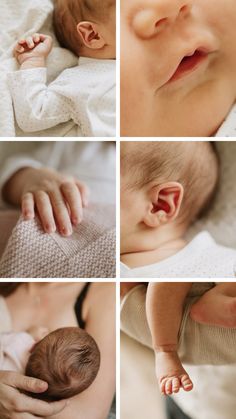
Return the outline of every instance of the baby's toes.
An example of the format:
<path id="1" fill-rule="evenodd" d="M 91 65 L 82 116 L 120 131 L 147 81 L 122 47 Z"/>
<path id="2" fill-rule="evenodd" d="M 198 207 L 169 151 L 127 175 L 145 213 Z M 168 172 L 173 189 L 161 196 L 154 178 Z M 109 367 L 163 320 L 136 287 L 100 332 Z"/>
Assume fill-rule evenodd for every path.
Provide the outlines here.
<path id="1" fill-rule="evenodd" d="M 174 393 L 178 393 L 181 385 L 180 382 L 179 378 L 178 377 L 174 377 L 172 380 L 172 392 Z"/>
<path id="2" fill-rule="evenodd" d="M 165 394 L 167 395 L 171 395 L 173 391 L 172 386 L 172 384 L 173 378 L 168 378 L 170 379 L 167 379 L 165 386 Z"/>
<path id="3" fill-rule="evenodd" d="M 162 395 L 166 395 L 165 387 L 167 380 L 167 378 L 163 378 L 160 382 L 160 391 Z"/>
<path id="4" fill-rule="evenodd" d="M 185 374 L 180 377 L 181 381 L 181 384 L 183 388 L 186 391 L 188 391 L 192 390 L 193 386 L 193 384 L 191 380 L 187 374 Z"/>

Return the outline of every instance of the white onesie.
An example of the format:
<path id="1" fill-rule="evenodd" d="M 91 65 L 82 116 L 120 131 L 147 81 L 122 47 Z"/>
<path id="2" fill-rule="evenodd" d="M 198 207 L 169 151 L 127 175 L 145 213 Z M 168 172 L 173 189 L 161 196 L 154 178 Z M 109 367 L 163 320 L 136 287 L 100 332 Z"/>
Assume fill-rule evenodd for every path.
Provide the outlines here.
<path id="1" fill-rule="evenodd" d="M 55 81 L 47 85 L 47 68 L 38 68 L 15 71 L 8 74 L 8 83 L 14 105 L 16 119 L 19 126 L 24 132 L 34 132 L 47 129 L 68 121 L 73 120 L 78 126 L 78 136 L 95 137 L 115 137 L 116 133 L 116 122 L 115 118 L 116 110 L 115 89 L 116 77 L 116 61 L 81 57 L 78 62 L 78 66 L 64 70 Z"/>
<path id="2" fill-rule="evenodd" d="M 217 132 L 215 136 L 218 137 L 236 137 L 236 105 L 234 105 L 230 112 L 227 116 L 225 120 Z"/>
<path id="3" fill-rule="evenodd" d="M 174 255 L 159 262 L 153 264 L 131 269 L 127 266 L 121 263 L 121 277 L 124 278 L 193 278 L 235 278 L 236 254 L 236 250 L 221 246 L 217 244 L 208 232 L 201 232 L 189 243 L 181 250 Z"/>
<path id="4" fill-rule="evenodd" d="M 16 333 L 10 332 L 12 333 L 0 333 L 0 370 L 6 370 L 15 371 L 19 372 L 24 373 L 27 362 L 30 354 L 30 350 L 36 342 L 31 335 L 25 332 L 20 332 Z"/>

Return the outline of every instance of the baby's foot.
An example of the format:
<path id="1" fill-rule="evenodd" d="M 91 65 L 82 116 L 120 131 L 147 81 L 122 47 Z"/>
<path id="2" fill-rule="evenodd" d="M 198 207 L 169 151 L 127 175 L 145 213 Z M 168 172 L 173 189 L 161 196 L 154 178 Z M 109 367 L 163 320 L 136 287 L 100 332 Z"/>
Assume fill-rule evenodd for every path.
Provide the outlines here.
<path id="1" fill-rule="evenodd" d="M 186 391 L 192 390 L 193 384 L 189 376 L 183 367 L 179 359 L 177 352 L 173 351 L 169 352 L 156 352 L 156 374 L 158 379 L 161 395 L 170 395 L 173 393 L 178 393 L 181 387 Z"/>

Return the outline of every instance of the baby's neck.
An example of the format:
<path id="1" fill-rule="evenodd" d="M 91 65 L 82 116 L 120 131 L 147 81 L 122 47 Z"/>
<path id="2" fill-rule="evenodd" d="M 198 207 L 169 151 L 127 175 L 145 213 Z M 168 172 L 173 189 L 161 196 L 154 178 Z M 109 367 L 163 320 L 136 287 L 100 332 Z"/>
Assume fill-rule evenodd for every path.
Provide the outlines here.
<path id="1" fill-rule="evenodd" d="M 174 229 L 163 228 L 156 231 L 143 232 L 142 235 L 144 237 L 137 237 L 136 243 L 139 243 L 139 249 L 135 248 L 121 254 L 121 262 L 130 267 L 130 268 L 134 268 L 138 267 L 152 264 L 157 263 L 172 256 L 185 247 L 187 243 L 183 237 L 184 230 L 178 228 Z"/>
<path id="2" fill-rule="evenodd" d="M 105 60 L 108 59 L 114 59 L 115 61 L 116 57 L 115 58 L 114 54 L 113 50 L 108 47 L 106 48 L 107 47 L 100 49 L 95 50 L 97 49 L 82 48 L 80 52 L 80 57 L 84 57 L 88 58 Z"/>

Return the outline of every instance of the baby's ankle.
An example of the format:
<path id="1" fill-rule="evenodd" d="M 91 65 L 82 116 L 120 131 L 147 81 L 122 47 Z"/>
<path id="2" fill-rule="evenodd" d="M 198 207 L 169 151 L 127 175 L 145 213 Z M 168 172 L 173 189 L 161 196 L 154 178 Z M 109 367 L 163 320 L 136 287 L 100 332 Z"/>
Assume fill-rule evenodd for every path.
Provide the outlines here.
<path id="1" fill-rule="evenodd" d="M 164 353 L 177 353 L 177 344 L 164 344 L 160 345 L 155 345 L 154 348 L 153 348 L 156 355 Z"/>

